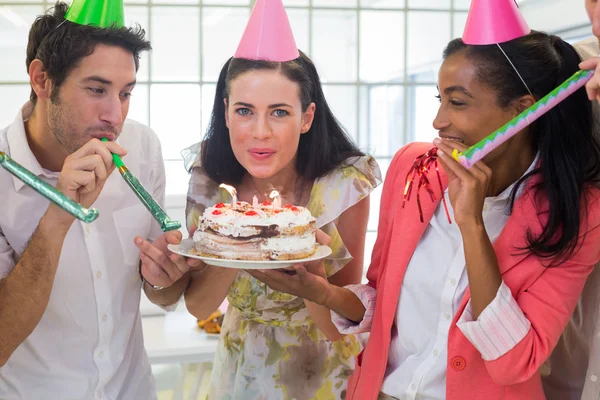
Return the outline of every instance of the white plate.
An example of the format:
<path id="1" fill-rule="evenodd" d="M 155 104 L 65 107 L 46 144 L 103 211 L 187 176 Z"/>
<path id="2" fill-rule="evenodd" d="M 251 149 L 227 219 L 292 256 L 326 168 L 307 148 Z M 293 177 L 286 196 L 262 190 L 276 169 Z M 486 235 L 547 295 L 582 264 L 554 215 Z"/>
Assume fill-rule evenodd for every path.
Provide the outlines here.
<path id="1" fill-rule="evenodd" d="M 186 257 L 199 259 L 210 265 L 229 268 L 240 269 L 278 269 L 288 267 L 298 263 L 305 263 L 320 260 L 329 256 L 333 252 L 328 246 L 318 245 L 315 253 L 311 256 L 307 258 L 294 260 L 260 261 L 238 260 L 223 259 L 201 256 L 194 254 L 190 254 L 189 250 L 194 247 L 193 239 L 189 238 L 184 240 L 178 245 L 169 244 L 168 249 L 172 252 Z"/>

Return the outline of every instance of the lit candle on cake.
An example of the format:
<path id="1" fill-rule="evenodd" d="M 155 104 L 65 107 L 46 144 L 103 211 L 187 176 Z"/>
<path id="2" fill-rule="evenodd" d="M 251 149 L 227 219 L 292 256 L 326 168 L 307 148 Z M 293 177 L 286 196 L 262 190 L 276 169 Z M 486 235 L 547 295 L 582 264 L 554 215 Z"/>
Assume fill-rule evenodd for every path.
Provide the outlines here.
<path id="1" fill-rule="evenodd" d="M 220 184 L 219 186 L 220 188 L 224 188 L 232 197 L 232 205 L 235 206 L 237 202 L 237 192 L 235 188 L 231 186 L 224 184 Z"/>
<path id="2" fill-rule="evenodd" d="M 259 204 L 258 199 L 256 195 L 254 195 L 253 198 L 252 202 L 252 206 L 254 209 L 258 209 L 259 208 Z"/>
<path id="3" fill-rule="evenodd" d="M 281 208 L 281 201 L 278 190 L 273 189 L 275 190 L 272 190 L 269 196 L 272 200 L 273 198 L 273 207 L 276 208 Z"/>

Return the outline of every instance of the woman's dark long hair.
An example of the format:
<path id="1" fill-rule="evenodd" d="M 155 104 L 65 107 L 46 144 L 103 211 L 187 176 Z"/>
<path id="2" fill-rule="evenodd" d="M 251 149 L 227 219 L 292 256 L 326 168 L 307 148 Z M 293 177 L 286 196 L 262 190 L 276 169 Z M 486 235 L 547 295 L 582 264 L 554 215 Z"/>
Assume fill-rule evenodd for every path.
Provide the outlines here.
<path id="1" fill-rule="evenodd" d="M 597 182 L 600 174 L 600 148 L 597 138 L 591 103 L 582 88 L 555 107 L 530 126 L 529 131 L 533 144 L 539 153 L 541 162 L 539 167 L 519 180 L 512 191 L 511 212 L 518 188 L 532 175 L 541 174 L 542 180 L 536 188 L 536 193 L 547 197 L 549 205 L 548 219 L 540 236 L 536 237 L 529 231 L 527 235 L 528 245 L 526 249 L 538 256 L 551 259 L 550 265 L 555 265 L 570 257 L 577 248 L 581 220 L 586 220 L 586 207 L 584 192 L 587 184 Z M 581 59 L 573 47 L 556 36 L 534 31 L 529 35 L 501 44 L 502 48 L 513 63 L 537 100 L 546 95 L 577 71 Z M 498 107 L 506 108 L 516 99 L 529 93 L 497 45 L 477 46 L 466 45 L 458 38 L 449 43 L 444 52 L 444 59 L 460 51 L 476 66 L 478 81 L 496 91 Z"/>
<path id="2" fill-rule="evenodd" d="M 238 161 L 233 152 L 225 119 L 225 107 L 223 99 L 229 99 L 230 83 L 237 77 L 249 71 L 258 70 L 278 70 L 299 86 L 302 110 L 306 111 L 311 102 L 315 102 L 316 108 L 313 122 L 309 131 L 300 136 L 296 160 L 296 170 L 299 176 L 310 181 L 323 176 L 338 166 L 349 157 L 364 155 L 351 140 L 331 111 L 326 101 L 318 74 L 313 63 L 304 53 L 300 52 L 300 58 L 286 62 L 272 62 L 232 58 L 227 61 L 221 71 L 217 85 L 211 120 L 202 144 L 200 156 L 202 168 L 211 179 L 220 183 L 239 184 L 246 171 Z"/>

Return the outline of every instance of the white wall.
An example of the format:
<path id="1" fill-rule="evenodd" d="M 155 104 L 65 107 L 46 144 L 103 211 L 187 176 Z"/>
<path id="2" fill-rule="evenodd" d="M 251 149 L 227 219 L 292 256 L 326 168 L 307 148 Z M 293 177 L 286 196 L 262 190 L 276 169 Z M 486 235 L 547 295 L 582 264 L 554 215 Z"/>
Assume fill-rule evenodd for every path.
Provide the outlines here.
<path id="1" fill-rule="evenodd" d="M 589 20 L 585 11 L 585 4 L 584 0 L 525 0 L 520 3 L 520 8 L 529 25 L 532 29 L 550 32 L 563 31 L 580 25 L 589 24 Z"/>
<path id="2" fill-rule="evenodd" d="M 180 221 L 182 225 L 180 230 L 183 234 L 184 239 L 188 237 L 186 226 L 185 217 L 186 195 L 172 195 L 167 197 L 165 202 L 166 210 L 167 214 L 171 219 Z"/>

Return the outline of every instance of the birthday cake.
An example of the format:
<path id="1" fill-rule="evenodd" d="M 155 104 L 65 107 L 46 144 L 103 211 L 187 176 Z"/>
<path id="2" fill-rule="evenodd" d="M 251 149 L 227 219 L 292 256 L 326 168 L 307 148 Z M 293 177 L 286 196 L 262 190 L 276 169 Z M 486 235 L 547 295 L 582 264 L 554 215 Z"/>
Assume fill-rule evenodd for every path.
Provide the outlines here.
<path id="1" fill-rule="evenodd" d="M 206 209 L 198 224 L 198 228 L 193 236 L 195 253 L 199 255 L 225 259 L 242 260 L 290 260 L 306 258 L 314 254 L 316 250 L 316 220 L 306 208 L 297 206 L 287 205 L 278 208 L 268 201 L 252 205 L 246 202 L 239 201 L 234 204 L 226 203 L 220 203 Z"/>

